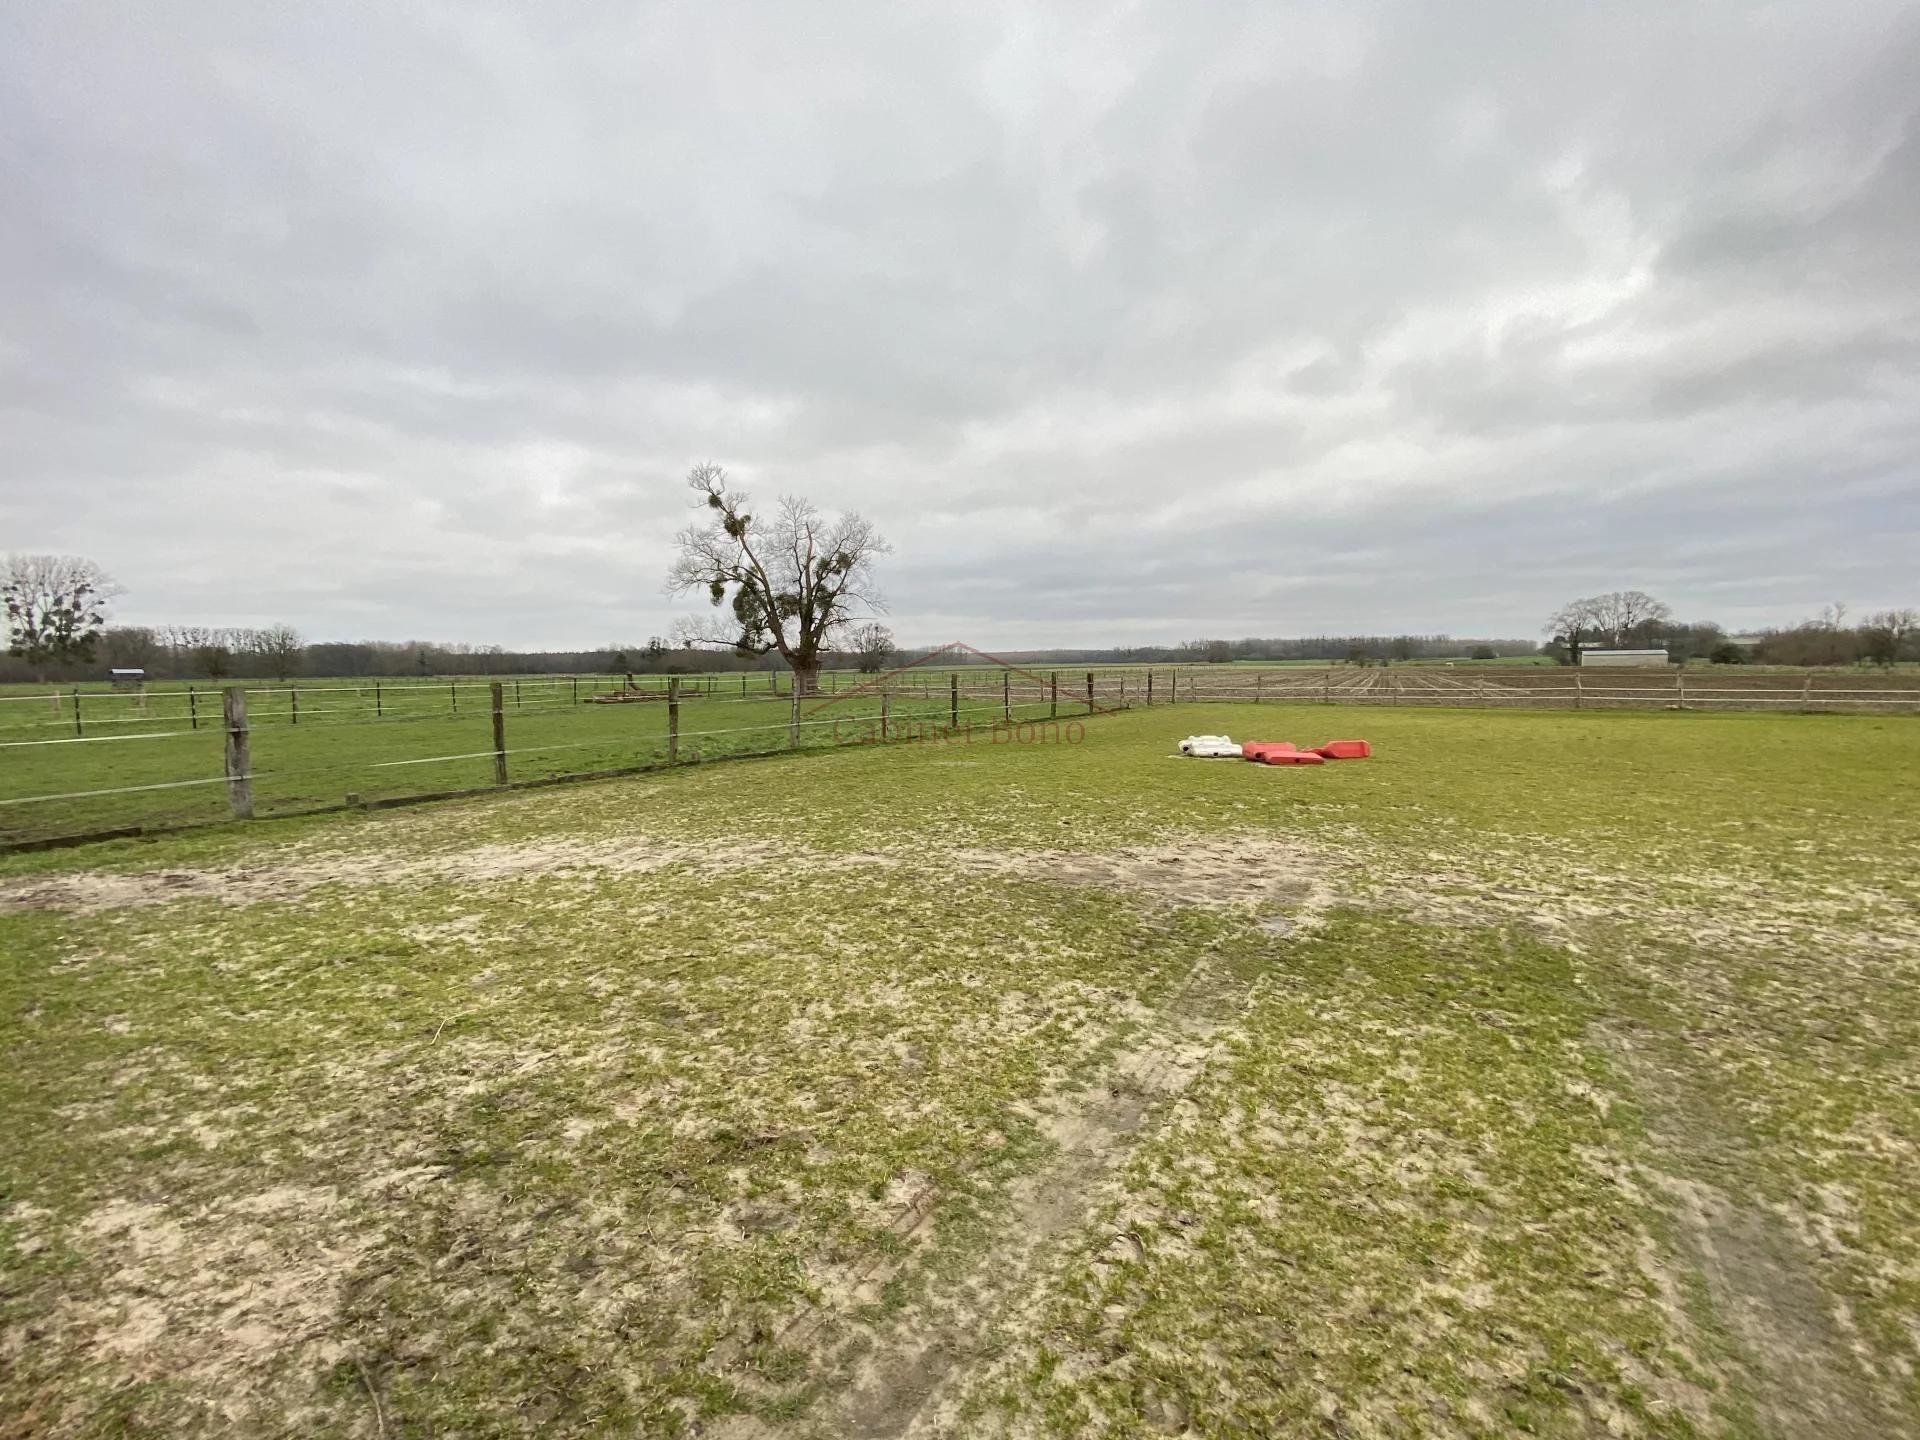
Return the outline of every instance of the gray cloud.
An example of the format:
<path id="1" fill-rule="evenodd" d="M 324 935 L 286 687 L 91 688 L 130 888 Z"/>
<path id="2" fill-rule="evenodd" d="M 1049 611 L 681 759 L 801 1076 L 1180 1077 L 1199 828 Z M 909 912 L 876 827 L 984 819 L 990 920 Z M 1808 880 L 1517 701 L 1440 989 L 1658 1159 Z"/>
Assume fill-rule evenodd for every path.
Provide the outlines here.
<path id="1" fill-rule="evenodd" d="M 1528 4 L 1057 7 L 180 5 L 156 9 L 33 0 L 0 13 L 0 548 L 83 550 L 123 579 L 127 619 L 295 623 L 313 636 L 418 635 L 519 644 L 582 644 L 667 630 L 660 585 L 690 463 L 719 458 L 750 486 L 871 513 L 898 547 L 884 577 L 903 639 L 1009 645 L 1360 629 L 1524 633 L 1569 594 L 1634 585 L 1735 625 L 1792 619 L 1830 600 L 1912 604 L 1920 457 L 1920 16 L 1911 4 L 1551 7 Z"/>

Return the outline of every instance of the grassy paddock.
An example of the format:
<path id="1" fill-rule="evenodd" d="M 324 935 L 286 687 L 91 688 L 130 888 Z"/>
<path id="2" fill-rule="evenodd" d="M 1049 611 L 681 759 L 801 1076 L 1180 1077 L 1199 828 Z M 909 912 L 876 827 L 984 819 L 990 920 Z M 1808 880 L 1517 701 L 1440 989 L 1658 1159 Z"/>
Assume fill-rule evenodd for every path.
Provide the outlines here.
<path id="1" fill-rule="evenodd" d="M 912 730 L 946 722 L 951 684 L 960 688 L 960 723 L 988 724 L 1007 702 L 1018 720 L 1085 715 L 1089 675 L 1098 709 L 1158 704 L 1264 699 L 1271 704 L 1316 699 L 1331 705 L 1634 708 L 1848 709 L 1894 715 L 1920 709 L 1920 692 L 1905 675 L 1856 673 L 1789 676 L 1755 670 L 1724 671 L 1686 683 L 1678 670 L 1577 672 L 1528 666 L 1361 668 L 1227 666 L 998 671 L 989 667 L 903 671 L 887 678 L 889 719 Z M 228 814 L 218 693 L 174 687 L 131 693 L 0 698 L 0 843 L 39 840 L 131 826 L 166 827 L 217 821 Z M 494 782 L 489 681 L 470 679 L 250 688 L 255 813 L 273 814 L 484 787 Z M 511 677 L 501 682 L 510 782 L 666 764 L 669 747 L 664 677 L 644 679 L 642 704 L 595 704 L 595 695 L 624 685 L 589 677 Z M 683 676 L 680 759 L 712 759 L 789 748 L 790 695 L 773 694 L 766 675 Z M 816 750 L 877 732 L 881 681 L 838 671 L 823 677 L 822 694 L 803 700 L 799 746 Z"/>
<path id="2" fill-rule="evenodd" d="M 364 816 L 309 817 L 0 861 L 0 1424 L 16 1434 L 1386 1435 L 1895 1435 L 1920 1427 L 1920 1096 L 1911 1077 L 1920 1034 L 1920 726 L 1857 716 L 1567 714 L 1206 706 L 1109 716 L 1072 743 L 872 746 Z M 1171 758 L 1188 729 L 1317 742 L 1333 727 L 1374 741 L 1373 760 L 1297 770 Z"/>
<path id="3" fill-rule="evenodd" d="M 494 783 L 490 698 L 482 685 L 450 693 L 442 686 L 425 705 L 418 696 L 384 700 L 381 719 L 310 704 L 296 714 L 284 690 L 249 701 L 250 740 L 255 814 L 285 813 L 339 804 L 350 794 L 370 800 L 484 787 Z M 130 825 L 164 826 L 215 822 L 230 815 L 224 772 L 224 735 L 215 694 L 201 709 L 197 729 L 181 723 L 184 712 L 154 712 L 132 726 L 97 725 L 83 737 L 0 730 L 0 742 L 29 736 L 39 743 L 0 745 L 0 840 L 69 835 Z M 668 706 L 659 699 L 629 704 L 574 703 L 507 687 L 503 699 L 509 781 L 533 781 L 600 770 L 666 764 L 669 757 Z M 791 700 L 751 689 L 746 699 L 724 691 L 681 700 L 679 760 L 693 762 L 786 749 L 790 741 Z M 798 745 L 810 750 L 878 738 L 880 697 L 851 688 L 802 701 Z M 943 674 L 937 687 L 888 696 L 888 729 L 920 730 L 950 722 L 953 702 Z M 959 724 L 986 726 L 1003 715 L 1000 680 L 973 676 L 959 706 Z M 1053 704 L 1030 685 L 1012 695 L 1015 720 L 1035 720 L 1052 714 Z M 1060 716 L 1085 716 L 1087 707 L 1067 694 L 1059 707 Z"/>

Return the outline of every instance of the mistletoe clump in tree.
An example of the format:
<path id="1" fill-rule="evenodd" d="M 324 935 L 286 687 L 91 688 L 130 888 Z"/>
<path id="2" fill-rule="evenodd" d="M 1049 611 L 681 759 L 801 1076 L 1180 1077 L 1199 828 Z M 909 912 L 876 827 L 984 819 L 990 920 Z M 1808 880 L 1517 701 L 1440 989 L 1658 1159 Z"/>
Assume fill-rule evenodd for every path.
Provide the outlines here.
<path id="1" fill-rule="evenodd" d="M 669 593 L 706 592 L 713 607 L 729 611 L 732 623 L 682 625 L 679 638 L 692 645 L 727 646 L 743 658 L 778 653 L 793 671 L 795 692 L 804 695 L 816 689 L 819 668 L 835 633 L 863 613 L 884 609 L 873 580 L 872 563 L 891 549 L 868 521 L 852 511 L 830 519 L 804 498 L 782 496 L 771 519 L 750 513 L 748 495 L 730 487 L 725 470 L 711 462 L 694 467 L 687 482 L 709 514 L 708 523 L 686 527 L 676 538 L 679 553 L 669 573 Z"/>
<path id="2" fill-rule="evenodd" d="M 0 599 L 3 603 L 9 653 L 26 661 L 43 680 L 49 667 L 90 662 L 106 619 L 105 606 L 119 589 L 94 561 L 81 557 L 53 555 L 13 555 L 0 562 Z"/>

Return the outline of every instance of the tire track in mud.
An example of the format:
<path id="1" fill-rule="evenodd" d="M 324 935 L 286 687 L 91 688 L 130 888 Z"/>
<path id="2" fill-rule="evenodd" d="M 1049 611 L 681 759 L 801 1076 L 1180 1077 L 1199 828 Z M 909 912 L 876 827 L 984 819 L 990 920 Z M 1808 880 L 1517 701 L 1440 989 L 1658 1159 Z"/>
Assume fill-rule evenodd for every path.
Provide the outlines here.
<path id="1" fill-rule="evenodd" d="M 1130 1154 L 1198 1075 L 1254 994 L 1258 982 L 1240 983 L 1203 957 L 1156 1013 L 1156 1031 L 1146 1042 L 1120 1055 L 1099 1079 L 1059 1104 L 1044 1125 L 1059 1148 L 1050 1165 L 1014 1183 L 992 1240 L 958 1279 L 935 1284 L 926 1296 L 877 1326 L 859 1319 L 858 1308 L 878 1299 L 886 1283 L 926 1256 L 938 1198 L 930 1186 L 915 1189 L 897 1209 L 889 1229 L 904 1242 L 904 1253 L 876 1259 L 827 1286 L 837 1303 L 798 1314 L 773 1334 L 777 1344 L 810 1350 L 834 1398 L 790 1429 L 747 1416 L 731 1416 L 702 1428 L 700 1433 L 729 1440 L 807 1433 L 880 1440 L 909 1436 L 941 1423 L 961 1382 L 988 1353 L 1000 1319 L 1027 1295 L 1055 1244 L 1081 1228 Z M 709 1357 L 733 1381 L 747 1345 L 731 1337 Z"/>
<path id="2" fill-rule="evenodd" d="M 1684 1330 L 1699 1324 L 1723 1330 L 1734 1345 L 1734 1378 L 1747 1392 L 1766 1434 L 1782 1438 L 1814 1434 L 1839 1440 L 1871 1440 L 1901 1432 L 1897 1401 L 1887 1401 L 1859 1364 L 1834 1313 L 1834 1292 L 1776 1212 L 1697 1177 L 1699 1173 L 1736 1174 L 1755 1165 L 1740 1127 L 1681 1064 L 1619 1033 L 1602 1037 L 1644 1109 L 1656 1164 L 1640 1172 L 1652 1192 L 1647 1198 L 1666 1212 L 1675 1232 L 1669 1255 L 1648 1257 L 1656 1271 L 1678 1262 L 1705 1283 L 1708 1314 L 1674 1316 Z M 1681 1297 L 1685 1292 L 1668 1277 L 1661 1290 Z"/>

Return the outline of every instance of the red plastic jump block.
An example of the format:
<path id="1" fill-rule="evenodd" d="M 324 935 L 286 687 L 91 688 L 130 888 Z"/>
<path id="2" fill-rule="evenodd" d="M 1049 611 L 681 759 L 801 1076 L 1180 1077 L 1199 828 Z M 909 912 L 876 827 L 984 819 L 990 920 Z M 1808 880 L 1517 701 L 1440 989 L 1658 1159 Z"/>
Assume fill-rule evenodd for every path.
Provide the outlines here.
<path id="1" fill-rule="evenodd" d="M 1315 748 L 1316 752 L 1328 759 L 1344 759 L 1367 758 L 1371 755 L 1370 745 L 1365 740 L 1336 740 Z"/>
<path id="2" fill-rule="evenodd" d="M 1265 752 L 1259 757 L 1262 763 L 1273 765 L 1320 765 L 1326 763 L 1326 758 L 1317 751 L 1301 751 L 1290 748 L 1285 750 L 1274 749 Z"/>
<path id="3" fill-rule="evenodd" d="M 1290 753 L 1297 750 L 1293 742 L 1285 741 L 1271 742 L 1256 741 L 1241 743 L 1242 757 L 1251 761 L 1259 762 L 1272 753 Z"/>

